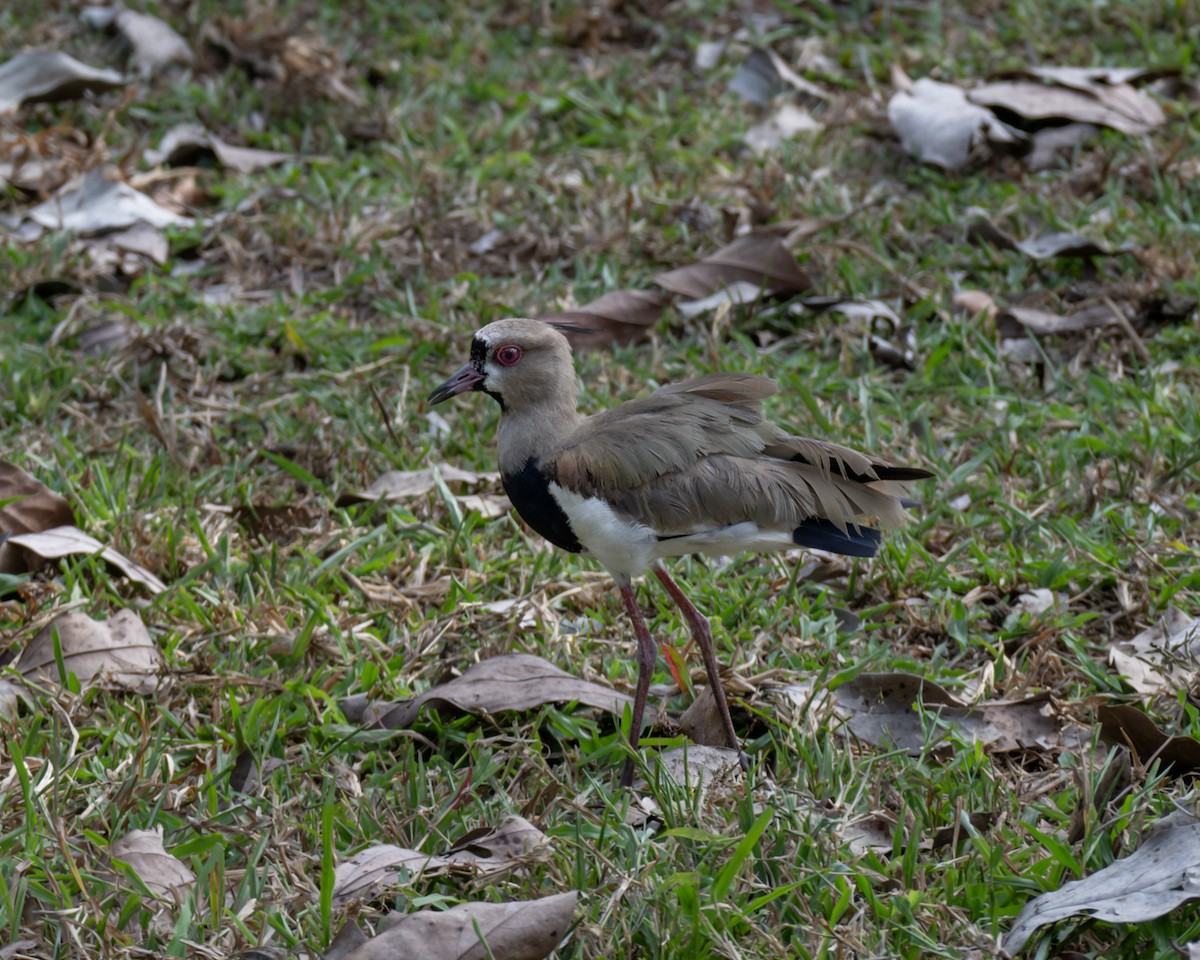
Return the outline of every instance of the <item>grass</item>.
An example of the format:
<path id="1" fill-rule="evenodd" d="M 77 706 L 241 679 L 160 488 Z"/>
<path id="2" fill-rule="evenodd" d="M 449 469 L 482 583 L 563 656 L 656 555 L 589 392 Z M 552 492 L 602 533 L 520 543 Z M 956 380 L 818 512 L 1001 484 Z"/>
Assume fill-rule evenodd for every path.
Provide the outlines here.
<path id="1" fill-rule="evenodd" d="M 996 699 L 1049 690 L 1059 711 L 1092 728 L 1099 696 L 1127 692 L 1105 655 L 1173 604 L 1199 615 L 1200 336 L 1194 314 L 1147 337 L 1148 363 L 1120 339 L 1100 338 L 1082 360 L 1051 341 L 1038 365 L 1006 360 L 989 325 L 950 308 L 957 287 L 985 289 L 1004 302 L 1036 289 L 1066 300 L 1096 287 L 1198 295 L 1195 186 L 1163 158 L 1194 152 L 1200 128 L 1185 99 L 1170 100 L 1171 123 L 1143 140 L 1105 134 L 1064 167 L 1033 175 L 1006 161 L 953 176 L 914 164 L 879 131 L 894 61 L 915 76 L 967 79 L 1026 63 L 1191 66 L 1197 11 L 1187 3 L 778 6 L 787 18 L 769 37 L 786 56 L 814 37 L 827 60 L 811 76 L 841 93 L 824 132 L 757 160 L 739 146 L 753 112 L 723 89 L 740 62 L 732 51 L 711 74 L 690 66 L 698 42 L 728 37 L 740 22 L 722 3 L 665 4 L 655 26 L 632 6 L 599 22 L 599 46 L 570 46 L 590 6 L 530 9 L 493 0 L 482 5 L 363 3 L 350 18 L 336 4 L 266 4 L 262 23 L 304 27 L 375 83 L 360 109 L 256 80 L 234 67 L 142 82 L 136 95 L 28 108 L 23 129 L 107 130 L 92 156 L 133 157 L 176 122 L 198 118 L 222 135 L 304 158 L 251 176 L 200 170 L 208 225 L 175 232 L 169 265 L 112 283 L 56 236 L 0 252 L 8 312 L 0 326 L 0 451 L 72 501 L 81 528 L 156 571 L 171 588 L 153 600 L 96 560 L 68 560 L 16 586 L 0 577 L 0 631 L 10 654 L 68 605 L 101 618 L 133 605 L 161 646 L 169 671 L 157 696 L 39 690 L 0 731 L 0 942 L 32 939 L 34 957 L 233 955 L 260 944 L 318 956 L 347 918 L 375 925 L 386 911 L 584 891 L 578 924 L 557 957 L 985 957 L 1029 898 L 1100 868 L 1132 848 L 1145 825 L 1193 796 L 1187 783 L 1140 766 L 1072 841 L 1068 826 L 1103 774 L 1106 750 L 996 754 L 971 743 L 912 755 L 855 742 L 822 710 L 790 707 L 766 687 L 807 678 L 828 688 L 866 671 L 913 670 L 957 691 L 990 672 Z M 439 491 L 405 504 L 334 507 L 337 493 L 435 461 L 492 470 L 496 408 L 480 397 L 431 412 L 422 397 L 463 361 L 472 330 L 499 316 L 546 312 L 695 260 L 723 243 L 721 209 L 769 221 L 842 215 L 870 198 L 879 202 L 805 242 L 797 253 L 821 294 L 886 298 L 916 329 L 917 370 L 897 373 L 873 361 L 865 327 L 834 314 L 737 312 L 684 321 L 669 312 L 649 343 L 579 358 L 585 407 L 593 411 L 673 379 L 723 368 L 771 373 L 783 388 L 769 408 L 777 422 L 935 468 L 920 516 L 874 560 L 807 581 L 798 556 L 676 563 L 746 691 L 738 716 L 759 768 L 749 785 L 701 794 L 676 787 L 651 761 L 659 746 L 681 742 L 669 722 L 652 732 L 644 770 L 663 821 L 656 831 L 626 822 L 631 797 L 615 787 L 625 747 L 611 719 L 562 706 L 480 720 L 424 717 L 417 733 L 359 729 L 341 714 L 340 697 L 406 698 L 491 654 L 532 651 L 573 673 L 632 689 L 635 667 L 619 598 L 589 562 L 550 550 L 510 516 L 485 522 Z M 468 831 L 516 811 L 554 840 L 550 858 L 501 878 L 424 880 L 349 911 L 330 904 L 331 865 L 376 842 L 440 852 Z M 1200 934 L 1200 914 L 1186 907 L 1138 926 L 1065 921 L 1032 943 L 1026 955 L 1167 958 Z M 976 205 L 1018 236 L 1064 228 L 1138 250 L 1089 264 L 1042 262 L 964 242 L 962 228 Z M 114 838 L 153 826 L 198 879 L 179 905 L 164 910 L 108 854 Z M 92 64 L 120 63 L 119 47 L 64 15 L 19 3 L 0 13 L 9 48 L 51 40 Z M 108 320 L 136 324 L 137 340 L 117 353 L 81 353 L 80 333 Z M 228 4 L 159 8 L 195 45 Z M 652 630 L 681 650 L 684 628 L 663 596 L 642 590 Z M 1189 693 L 1148 705 L 1175 733 L 1200 735 Z M 240 508 L 295 507 L 275 543 Z M 486 604 L 525 597 L 547 613 L 532 630 Z M 1065 601 L 1038 618 L 1011 612 L 1020 595 L 1042 587 Z M 259 790 L 234 791 L 229 774 L 246 753 L 264 770 Z M 853 825 L 876 817 L 891 845 L 852 845 Z M 70 280 L 75 292 L 49 300 L 19 293 L 46 279 Z M 492 252 L 470 250 L 492 228 L 504 233 Z M 934 845 L 935 832 L 958 826 L 958 845 Z M 861 616 L 859 630 L 838 631 L 842 610 Z M 12 190 L 5 213 L 28 203 Z"/>

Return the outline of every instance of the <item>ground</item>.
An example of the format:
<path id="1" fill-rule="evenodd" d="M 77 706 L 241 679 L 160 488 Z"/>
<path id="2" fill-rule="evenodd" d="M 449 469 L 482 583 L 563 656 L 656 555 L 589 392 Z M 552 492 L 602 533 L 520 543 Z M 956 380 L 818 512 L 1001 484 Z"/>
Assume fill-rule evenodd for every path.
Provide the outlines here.
<path id="1" fill-rule="evenodd" d="M 10 663 L 57 614 L 137 612 L 164 661 L 150 693 L 40 680 L 0 720 L 0 942 L 26 942 L 8 957 L 234 956 L 257 945 L 317 957 L 348 920 L 374 931 L 384 913 L 582 892 L 561 957 L 990 957 L 1026 902 L 1130 853 L 1151 821 L 1194 802 L 1187 778 L 1099 726 L 1105 704 L 1137 702 L 1170 734 L 1200 734 L 1189 676 L 1146 696 L 1110 663 L 1109 651 L 1168 613 L 1200 616 L 1200 351 L 1195 87 L 1166 83 L 1151 90 L 1167 120 L 1141 136 L 1104 130 L 1040 172 L 1003 153 L 948 172 L 907 155 L 886 119 L 898 69 L 966 86 L 1006 69 L 1050 65 L 1192 68 L 1200 11 L 1192 2 L 714 4 L 709 2 L 357 4 L 177 2 L 140 7 L 173 25 L 197 56 L 118 89 L 10 113 L 0 135 L 32 137 L 70 173 L 105 164 L 194 224 L 168 227 L 164 262 L 96 256 L 59 231 L 5 246 L 0 264 L 0 454 L 67 499 L 79 528 L 157 575 L 168 587 L 155 595 L 100 559 L 78 556 L 0 578 L 0 652 Z M 694 314 L 672 302 L 639 341 L 579 354 L 583 406 L 593 412 L 674 379 L 725 369 L 769 374 L 781 384 L 767 412 L 785 426 L 930 468 L 911 521 L 869 564 L 797 554 L 674 563 L 675 574 L 711 619 L 754 774 L 701 791 L 676 785 L 653 758 L 685 742 L 676 723 L 705 679 L 683 624 L 660 590 L 639 587 L 652 631 L 667 645 L 652 700 L 665 712 L 644 743 L 641 791 L 618 789 L 626 739 L 611 714 L 566 702 L 479 718 L 424 710 L 410 729 L 379 729 L 353 719 L 346 698 L 402 701 L 501 653 L 534 653 L 572 675 L 630 693 L 637 667 L 619 596 L 595 565 L 551 548 L 509 514 L 483 515 L 457 495 L 501 493 L 495 480 L 445 481 L 394 502 L 348 502 L 385 472 L 441 465 L 490 472 L 498 408 L 482 395 L 431 409 L 423 397 L 467 358 L 472 330 L 498 317 L 567 311 L 615 289 L 656 289 L 655 275 L 694 263 L 748 230 L 775 231 L 812 282 L 807 291 Z M 1003 742 L 944 727 L 927 699 L 908 746 L 856 735 L 848 692 L 868 674 L 921 675 L 963 700 L 1037 700 L 1054 742 Z M 529 819 L 550 841 L 507 871 L 427 875 L 349 904 L 333 896 L 334 866 L 377 843 L 437 854 L 511 813 Z M 1172 958 L 1200 933 L 1200 914 L 1187 905 L 1139 925 L 1068 920 L 1035 936 L 1028 956 Z M 757 154 L 743 136 L 774 107 L 748 103 L 729 87 L 754 45 L 768 46 L 827 96 L 781 91 L 820 126 Z M 65 9 L 18 0 L 0 12 L 6 55 L 30 46 L 62 49 L 88 64 L 137 74 L 125 43 Z M 152 165 L 144 153 L 178 122 L 199 122 L 230 143 L 285 152 L 292 159 L 241 174 L 205 155 L 182 166 Z M 1029 339 L 965 291 L 1059 315 L 1082 303 L 1128 305 L 1132 323 Z M 197 879 L 164 899 L 110 848 L 131 830 L 152 830 Z M 1116 254 L 1038 259 L 978 239 L 981 214 L 1021 240 L 1050 230 L 1083 234 Z M 9 186 L 0 213 L 17 216 L 50 194 Z M 880 300 L 900 321 L 874 316 L 824 305 Z M 714 66 L 696 64 L 702 43 L 727 42 Z"/>

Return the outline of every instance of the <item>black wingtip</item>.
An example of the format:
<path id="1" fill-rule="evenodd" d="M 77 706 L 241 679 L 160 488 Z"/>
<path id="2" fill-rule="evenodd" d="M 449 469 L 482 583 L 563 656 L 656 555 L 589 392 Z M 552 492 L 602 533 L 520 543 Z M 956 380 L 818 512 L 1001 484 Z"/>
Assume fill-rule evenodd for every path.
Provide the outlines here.
<path id="1" fill-rule="evenodd" d="M 792 540 L 799 546 L 850 556 L 868 558 L 875 556 L 882 541 L 882 534 L 877 530 L 868 527 L 849 525 L 843 530 L 831 521 L 814 518 L 806 521 L 792 531 Z"/>

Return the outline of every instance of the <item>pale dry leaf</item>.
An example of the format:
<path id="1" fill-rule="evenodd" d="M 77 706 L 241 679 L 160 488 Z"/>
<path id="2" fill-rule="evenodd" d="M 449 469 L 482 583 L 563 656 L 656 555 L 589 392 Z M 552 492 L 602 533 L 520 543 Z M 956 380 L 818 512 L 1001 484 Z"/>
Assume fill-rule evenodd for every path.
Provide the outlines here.
<path id="1" fill-rule="evenodd" d="M 1105 302 L 1092 302 L 1067 315 L 1057 314 L 1034 308 L 1018 306 L 1008 306 L 1001 310 L 996 319 L 997 331 L 1001 338 L 1018 338 L 1031 333 L 1042 336 L 1062 335 L 1114 325 L 1120 322 L 1111 308 Z"/>
<path id="2" fill-rule="evenodd" d="M 335 504 L 340 507 L 368 501 L 401 501 L 425 495 L 436 488 L 438 476 L 446 484 L 457 484 L 474 485 L 498 482 L 499 474 L 495 472 L 478 472 L 462 469 L 446 463 L 442 463 L 429 468 L 409 471 L 389 471 L 383 474 L 362 492 L 348 491 L 339 494 Z"/>
<path id="3" fill-rule="evenodd" d="M 1182 904 L 1200 897 L 1200 821 L 1185 811 L 1174 811 L 1148 829 L 1139 847 L 1131 854 L 1085 878 L 1068 882 L 1058 889 L 1038 896 L 1023 908 L 1003 942 L 1004 949 L 1014 955 L 1022 950 L 1034 933 L 1042 927 L 1072 916 L 1082 916 L 1114 923 L 1142 923 L 1161 917 Z"/>
<path id="4" fill-rule="evenodd" d="M 143 76 L 148 76 L 172 64 L 190 65 L 193 61 L 192 51 L 183 37 L 165 22 L 147 14 L 116 6 L 112 7 L 86 7 L 81 14 L 81 18 L 92 27 L 99 29 L 114 28 L 124 36 L 132 49 L 134 63 Z"/>
<path id="5" fill-rule="evenodd" d="M 653 291 L 630 289 L 618 289 L 610 292 L 595 300 L 571 310 L 539 315 L 538 319 L 560 327 L 576 350 L 609 348 L 614 345 L 627 345 L 645 339 L 651 329 L 661 318 L 665 304 L 663 296 Z"/>
<path id="6" fill-rule="evenodd" d="M 485 519 L 495 519 L 508 514 L 512 509 L 512 504 L 508 496 L 496 494 L 465 494 L 456 497 L 456 501 L 463 510 L 476 512 Z"/>
<path id="7" fill-rule="evenodd" d="M 0 460 L 0 535 L 37 532 L 74 523 L 73 511 L 66 499 L 11 462 Z M 9 542 L 0 542 L 0 574 L 26 572 L 28 567 L 20 551 Z"/>
<path id="8" fill-rule="evenodd" d="M 46 560 L 60 559 L 67 556 L 79 555 L 98 556 L 117 569 L 132 581 L 141 584 L 155 593 L 166 591 L 166 585 L 156 576 L 144 567 L 125 557 L 115 550 L 102 544 L 74 526 L 61 526 L 52 529 L 10 537 L 8 543 L 25 549 Z"/>
<path id="9" fill-rule="evenodd" d="M 956 292 L 952 300 L 952 305 L 957 309 L 962 310 L 968 314 L 974 316 L 982 315 L 988 321 L 994 320 L 999 308 L 994 299 L 988 294 L 982 291 L 969 289 L 964 289 Z"/>
<path id="10" fill-rule="evenodd" d="M 820 132 L 825 126 L 813 117 L 809 111 L 792 103 L 785 102 L 778 105 L 768 117 L 750 127 L 744 136 L 744 141 L 756 155 L 761 156 L 779 149 L 783 142 L 801 133 Z"/>
<path id="11" fill-rule="evenodd" d="M 831 700 L 834 712 L 856 737 L 876 746 L 895 747 L 919 756 L 926 749 L 944 746 L 952 732 L 963 741 L 982 744 L 995 753 L 1032 749 L 1053 749 L 1065 745 L 1064 723 L 1047 694 L 1018 701 L 989 701 L 968 705 L 949 694 L 944 688 L 924 678 L 906 673 L 863 674 L 834 689 Z M 924 721 L 918 708 L 930 718 Z"/>
<path id="12" fill-rule="evenodd" d="M 729 89 L 748 101 L 758 104 L 766 104 L 777 94 L 790 88 L 796 92 L 818 100 L 829 99 L 828 91 L 798 75 L 773 49 L 761 47 L 751 51 L 729 84 Z"/>
<path id="13" fill-rule="evenodd" d="M 57 101 L 78 98 L 89 92 L 101 92 L 124 86 L 127 80 L 115 71 L 90 67 L 62 52 L 41 50 L 18 53 L 0 66 L 0 114 L 11 112 L 28 103 Z"/>
<path id="14" fill-rule="evenodd" d="M 17 658 L 15 666 L 21 675 L 35 682 L 62 683 L 54 641 L 57 636 L 63 667 L 77 678 L 83 687 L 95 685 L 147 695 L 154 692 L 165 669 L 163 658 L 142 621 L 134 611 L 125 608 L 104 621 L 97 621 L 81 612 L 70 612 L 57 617 L 39 631 Z"/>
<path id="15" fill-rule="evenodd" d="M 22 226 L 21 239 L 35 239 L 47 230 L 69 230 L 84 236 L 131 227 L 141 220 L 158 229 L 170 226 L 189 226 L 194 222 L 191 218 L 174 213 L 118 179 L 110 179 L 109 173 L 116 174 L 115 168 L 96 167 L 82 177 L 68 184 L 53 197 L 39 205 L 4 220 L 11 230 Z"/>
<path id="16" fill-rule="evenodd" d="M 211 157 L 221 166 L 239 173 L 248 173 L 293 159 L 292 155 L 277 151 L 232 145 L 195 123 L 184 123 L 174 126 L 164 134 L 157 149 L 145 151 L 145 161 L 152 166 L 193 166 L 203 159 Z"/>
<path id="17" fill-rule="evenodd" d="M 18 688 L 9 681 L 0 679 L 0 720 L 9 719 L 16 716 L 18 708 L 20 696 Z"/>
<path id="18" fill-rule="evenodd" d="M 756 304 L 762 301 L 765 292 L 759 284 L 745 281 L 735 281 L 700 299 L 679 301 L 675 305 L 676 312 L 685 319 L 692 319 L 697 316 L 717 310 L 721 308 Z"/>
<path id="19" fill-rule="evenodd" d="M 419 957 L 426 960 L 541 960 L 555 949 L 571 928 L 578 899 L 576 891 L 535 900 L 500 903 L 475 902 L 465 903 L 444 911 L 422 910 L 405 916 L 385 931 L 347 955 L 346 960 L 394 960 L 401 957 Z"/>
<path id="20" fill-rule="evenodd" d="M 1063 122 L 1082 123 L 1115 129 L 1130 135 L 1141 135 L 1166 122 L 1163 110 L 1155 100 L 1126 82 L 1114 82 L 1115 74 L 1101 75 L 1077 70 L 1067 74 L 1059 67 L 1057 71 L 1045 69 L 1024 76 L 1009 74 L 1010 79 L 1000 79 L 971 89 L 967 95 L 971 102 L 1013 117 L 1013 123 L 1023 126 L 1030 123 Z"/>
<path id="21" fill-rule="evenodd" d="M 1012 608 L 1012 612 L 1016 614 L 1024 614 L 1032 617 L 1036 617 L 1051 610 L 1062 602 L 1063 596 L 1047 588 L 1035 588 L 1037 589 L 1020 594 Z"/>
<path id="22" fill-rule="evenodd" d="M 168 853 L 163 846 L 163 827 L 155 827 L 149 830 L 133 830 L 112 842 L 109 853 L 112 859 L 127 864 L 147 888 L 158 897 L 180 903 L 196 879 L 191 870 L 177 858 Z"/>
<path id="23" fill-rule="evenodd" d="M 738 281 L 755 284 L 771 295 L 789 295 L 805 292 L 812 283 L 791 253 L 776 236 L 768 234 L 747 234 L 694 264 L 655 275 L 652 281 L 672 292 L 693 299 L 700 299 L 715 291 Z"/>
<path id="24" fill-rule="evenodd" d="M 913 82 L 911 91 L 898 91 L 888 103 L 888 117 L 906 152 L 925 162 L 951 170 L 962 169 L 977 154 L 996 144 L 1013 144 L 1022 139 L 1022 134 L 998 119 L 991 111 L 968 100 L 966 91 L 956 86 L 925 78 Z"/>
<path id="25" fill-rule="evenodd" d="M 1154 694 L 1162 692 L 1173 693 L 1182 688 L 1200 664 L 1200 617 L 1193 618 L 1172 605 L 1157 622 L 1127 641 L 1117 641 L 1110 646 L 1109 661 L 1134 689 L 1141 693 Z"/>
<path id="26" fill-rule="evenodd" d="M 546 704 L 574 701 L 618 715 L 632 703 L 632 698 L 611 688 L 570 675 L 542 658 L 530 654 L 510 653 L 487 659 L 472 665 L 458 678 L 432 688 L 412 699 L 395 704 L 383 703 L 370 705 L 367 714 L 377 726 L 389 729 L 407 728 L 415 722 L 422 708 L 449 709 L 474 714 L 490 715 L 504 711 L 526 711 Z"/>
<path id="27" fill-rule="evenodd" d="M 726 746 L 694 744 L 664 751 L 657 757 L 664 773 L 679 786 L 700 790 L 706 789 L 710 784 L 721 781 L 733 781 L 741 778 L 742 772 L 738 751 Z"/>
<path id="28" fill-rule="evenodd" d="M 550 838 L 528 821 L 518 815 L 508 815 L 494 828 L 481 828 L 464 835 L 444 854 L 426 854 L 388 844 L 369 847 L 340 863 L 335 871 L 333 899 L 338 904 L 375 899 L 384 891 L 400 884 L 452 872 L 465 872 L 478 877 L 500 875 L 544 854 L 550 848 Z"/>

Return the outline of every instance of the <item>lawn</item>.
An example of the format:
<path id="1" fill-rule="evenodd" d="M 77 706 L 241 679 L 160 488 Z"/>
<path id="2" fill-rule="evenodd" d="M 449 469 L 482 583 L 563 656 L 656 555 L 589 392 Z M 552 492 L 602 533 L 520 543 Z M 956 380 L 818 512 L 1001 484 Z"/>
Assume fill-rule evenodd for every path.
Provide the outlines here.
<path id="1" fill-rule="evenodd" d="M 1029 901 L 1129 857 L 1164 817 L 1198 808 L 1189 777 L 1200 767 L 1200 696 L 1186 630 L 1143 632 L 1200 618 L 1200 117 L 1194 63 L 1200 14 L 1195 2 L 625 3 L 146 2 L 185 42 L 193 61 L 139 70 L 126 39 L 69 9 L 17 0 L 0 9 L 1 60 L 29 48 L 60 50 L 132 82 L 0 114 L 0 457 L 64 498 L 78 530 L 121 554 L 124 567 L 83 551 L 46 562 L 3 540 L 17 508 L 0 468 L 0 754 L 0 957 L 339 957 L 407 914 L 579 893 L 551 954 L 557 958 L 993 957 Z M 553 549 L 506 508 L 494 469 L 498 407 L 483 395 L 431 407 L 425 396 L 468 358 L 473 330 L 497 318 L 572 312 L 616 289 L 657 291 L 662 301 L 576 357 L 584 410 L 595 412 L 669 382 L 724 369 L 770 375 L 781 388 L 765 405 L 775 423 L 934 471 L 914 488 L 913 519 L 869 562 L 803 552 L 674 562 L 670 568 L 711 620 L 750 774 L 665 762 L 690 743 L 680 719 L 707 681 L 682 619 L 654 582 L 637 587 L 650 629 L 663 645 L 633 791 L 617 785 L 628 750 L 628 712 L 570 699 L 486 711 L 386 710 L 504 654 L 535 654 L 600 697 L 634 690 L 634 640 L 613 582 L 594 562 Z M 1163 68 L 1177 73 L 1137 84 L 1164 114 L 1146 131 L 1097 130 L 1038 169 L 1010 148 L 948 170 L 912 157 L 889 125 L 888 104 L 906 74 L 963 86 L 1028 66 Z M 1200 937 L 1200 915 L 1163 868 L 1117 884 L 1165 905 L 1132 923 L 1071 916 L 1031 932 L 1022 956 L 1175 959 Z M 27 214 L 75 176 L 105 169 L 170 212 L 153 252 L 59 229 L 30 230 Z M 808 283 L 700 306 L 656 282 L 748 234 L 768 234 Z M 115 621 L 144 623 L 151 677 L 77 676 L 60 615 Z M 198 123 L 227 144 L 286 154 L 241 164 L 207 148 L 159 161 L 152 152 L 178 123 Z M 758 104 L 739 93 L 753 49 L 770 49 L 813 90 L 779 82 Z M 348 893 L 353 857 L 384 843 L 421 855 Z M 755 150 L 745 136 L 786 102 L 811 126 Z M 442 926 L 423 942 L 427 957 L 545 956 L 500 946 L 460 951 Z M 1033 256 L 1017 244 L 1050 232 L 1094 243 L 1081 255 Z M 388 471 L 405 472 L 393 498 L 371 499 L 369 487 Z M 380 942 L 369 956 L 418 955 Z M 27 666 L 38 641 L 47 667 Z"/>

